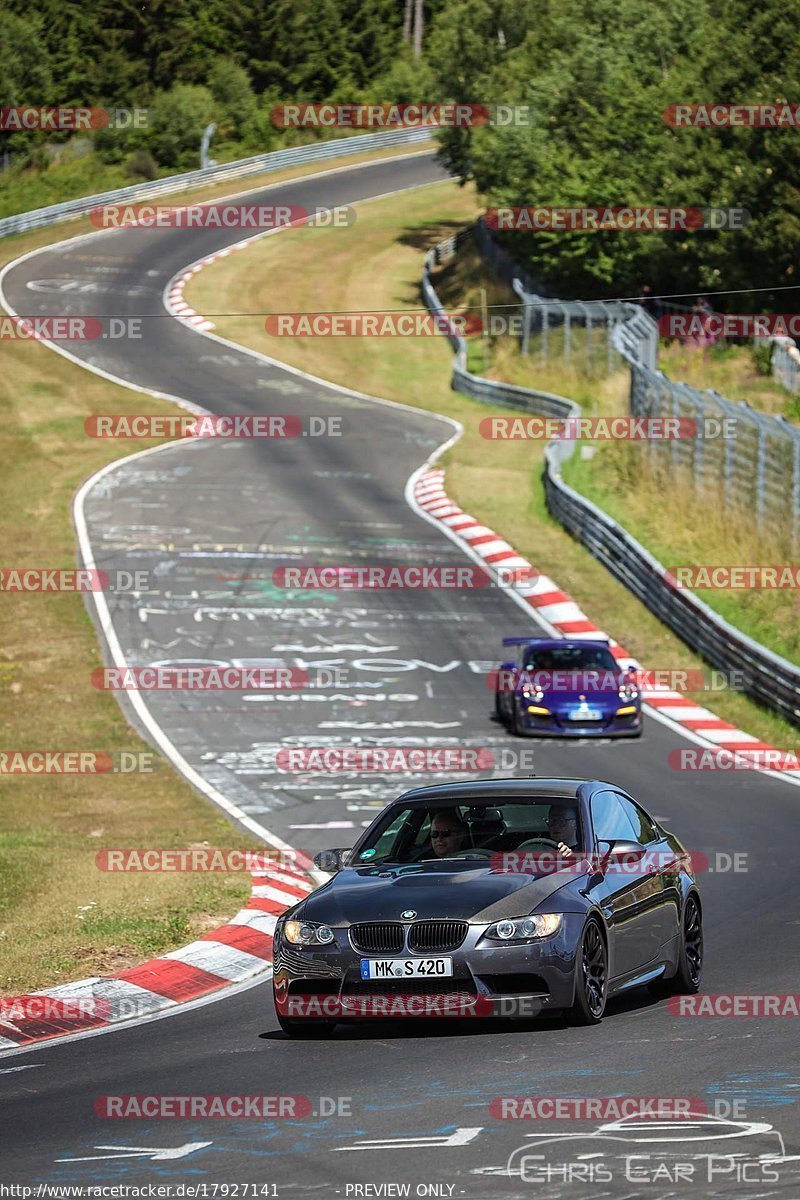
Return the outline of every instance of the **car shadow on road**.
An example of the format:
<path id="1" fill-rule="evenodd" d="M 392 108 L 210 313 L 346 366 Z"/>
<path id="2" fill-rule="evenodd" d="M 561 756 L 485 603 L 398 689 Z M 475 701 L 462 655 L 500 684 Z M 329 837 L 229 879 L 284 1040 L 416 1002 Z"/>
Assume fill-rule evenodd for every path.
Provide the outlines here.
<path id="1" fill-rule="evenodd" d="M 384 1018 L 338 1023 L 334 1031 L 319 1040 L 352 1041 L 421 1038 L 443 1038 L 517 1034 L 528 1036 L 534 1034 L 544 1037 L 570 1029 L 579 1034 L 581 1027 L 572 1026 L 567 1016 L 559 1013 L 528 1020 L 510 1020 L 499 1018 L 410 1018 L 405 1020 Z M 609 1002 L 603 1022 L 613 1028 L 614 1018 L 639 1011 L 643 1012 L 665 1003 L 663 997 L 653 995 L 644 988 L 637 988 Z M 259 1040 L 286 1042 L 295 1040 L 277 1028 L 258 1034 Z M 583 1027 L 584 1032 L 591 1033 L 591 1028 Z"/>

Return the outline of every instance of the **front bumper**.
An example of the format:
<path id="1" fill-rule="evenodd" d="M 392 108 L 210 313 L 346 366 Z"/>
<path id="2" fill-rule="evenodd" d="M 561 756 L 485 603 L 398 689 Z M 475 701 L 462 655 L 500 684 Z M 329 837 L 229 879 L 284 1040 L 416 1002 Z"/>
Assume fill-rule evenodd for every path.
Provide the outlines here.
<path id="1" fill-rule="evenodd" d="M 527 710 L 528 705 L 523 701 L 518 704 L 518 722 L 527 735 L 572 738 L 602 737 L 609 738 L 637 737 L 641 735 L 642 727 L 641 709 L 637 706 L 635 714 L 617 716 L 615 708 L 603 711 L 600 718 L 581 721 L 572 719 L 568 714 L 573 710 L 565 708 L 560 710 L 554 709 L 546 715 L 530 715 Z"/>
<path id="2" fill-rule="evenodd" d="M 560 930 L 553 937 L 527 943 L 479 945 L 487 926 L 471 925 L 463 944 L 456 950 L 433 954 L 367 954 L 352 948 L 347 929 L 335 929 L 336 939 L 330 946 L 307 949 L 289 945 L 277 934 L 274 946 L 273 990 L 277 1012 L 288 1019 L 342 1021 L 382 1017 L 388 1019 L 416 1018 L 491 1017 L 526 1019 L 573 1005 L 575 956 L 584 917 L 566 913 Z M 453 960 L 453 976 L 440 979 L 362 981 L 360 967 L 362 958 L 416 958 L 447 957 Z"/>

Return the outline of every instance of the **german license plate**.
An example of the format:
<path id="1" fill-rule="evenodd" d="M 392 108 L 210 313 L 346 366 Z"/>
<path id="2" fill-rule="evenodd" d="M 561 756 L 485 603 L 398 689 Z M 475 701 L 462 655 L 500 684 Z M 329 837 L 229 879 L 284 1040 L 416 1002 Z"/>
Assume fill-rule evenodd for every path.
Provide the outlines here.
<path id="1" fill-rule="evenodd" d="M 449 977 L 453 975 L 452 958 L 417 958 L 413 959 L 361 959 L 361 980 L 367 980 L 434 978 Z"/>
<path id="2" fill-rule="evenodd" d="M 571 711 L 568 715 L 569 720 L 577 722 L 595 720 L 601 719 L 603 715 L 601 711 L 595 708 L 588 707 Z"/>

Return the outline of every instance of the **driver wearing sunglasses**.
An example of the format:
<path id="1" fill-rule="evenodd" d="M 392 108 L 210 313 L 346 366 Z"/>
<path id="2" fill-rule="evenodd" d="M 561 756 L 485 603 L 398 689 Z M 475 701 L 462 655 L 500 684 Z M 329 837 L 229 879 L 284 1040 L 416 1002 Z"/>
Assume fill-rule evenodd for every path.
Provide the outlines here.
<path id="1" fill-rule="evenodd" d="M 434 854 L 438 857 L 447 857 L 467 847 L 468 837 L 467 827 L 456 810 L 452 809 L 436 813 L 432 816 L 431 823 L 430 838 Z"/>

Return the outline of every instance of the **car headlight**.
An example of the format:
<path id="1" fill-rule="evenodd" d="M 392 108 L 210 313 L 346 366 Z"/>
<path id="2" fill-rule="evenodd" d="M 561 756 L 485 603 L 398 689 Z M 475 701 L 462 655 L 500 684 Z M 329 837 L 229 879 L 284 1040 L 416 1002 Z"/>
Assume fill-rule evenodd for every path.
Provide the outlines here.
<path id="1" fill-rule="evenodd" d="M 504 942 L 526 940 L 554 935 L 560 929 L 562 922 L 562 914 L 536 914 L 528 917 L 501 920 L 491 925 L 484 936 L 491 939 L 496 939 Z"/>
<path id="2" fill-rule="evenodd" d="M 635 683 L 627 683 L 620 685 L 618 694 L 620 699 L 624 701 L 631 701 L 637 699 L 639 695 L 639 690 Z"/>
<path id="3" fill-rule="evenodd" d="M 284 924 L 283 931 L 287 941 L 295 945 L 310 946 L 330 944 L 334 939 L 334 933 L 330 927 L 302 921 L 290 920 Z"/>
<path id="4" fill-rule="evenodd" d="M 533 687 L 523 687 L 521 694 L 524 699 L 538 704 L 544 697 L 544 692 L 540 687 L 537 686 Z"/>

